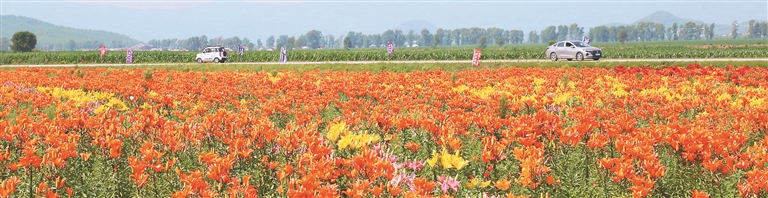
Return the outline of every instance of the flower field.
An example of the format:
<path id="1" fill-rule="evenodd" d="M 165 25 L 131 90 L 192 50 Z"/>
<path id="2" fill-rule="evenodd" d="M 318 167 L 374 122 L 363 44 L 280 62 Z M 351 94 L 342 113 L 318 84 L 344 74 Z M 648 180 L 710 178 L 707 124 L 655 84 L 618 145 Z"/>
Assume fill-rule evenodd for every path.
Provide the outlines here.
<path id="1" fill-rule="evenodd" d="M 284 70 L 277 72 L 231 71 L 208 72 L 131 69 L 48 69 L 26 68 L 0 71 L 0 174 L 0 197 L 336 197 L 768 197 L 768 79 L 768 69 L 756 67 L 707 67 L 692 65 L 680 67 L 586 68 L 506 68 L 452 72 L 440 70 L 405 72 L 294 71 Z"/>

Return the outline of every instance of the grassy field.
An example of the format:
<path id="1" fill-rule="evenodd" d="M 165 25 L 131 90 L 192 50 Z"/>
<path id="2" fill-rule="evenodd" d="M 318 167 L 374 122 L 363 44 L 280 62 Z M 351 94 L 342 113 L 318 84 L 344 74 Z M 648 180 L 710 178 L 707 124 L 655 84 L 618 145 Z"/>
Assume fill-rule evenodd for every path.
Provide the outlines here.
<path id="1" fill-rule="evenodd" d="M 625 44 L 615 43 L 593 43 L 593 46 L 600 47 L 603 51 L 605 59 L 641 59 L 664 58 L 759 58 L 768 57 L 768 43 L 763 39 L 746 39 L 744 40 L 720 40 L 640 42 L 629 42 Z M 441 47 L 395 48 L 395 55 L 390 56 L 386 54 L 386 48 L 369 48 L 345 50 L 293 50 L 288 52 L 288 60 L 293 61 L 307 61 L 312 62 L 335 61 L 373 61 L 404 60 L 470 60 L 472 56 L 472 50 L 475 46 Z M 108 52 L 106 56 L 100 58 L 98 50 L 89 52 L 43 52 L 21 53 L 0 52 L 0 64 L 30 64 L 125 63 L 125 52 Z M 543 44 L 521 44 L 519 45 L 506 45 L 502 47 L 491 45 L 484 49 L 482 60 L 546 59 L 544 52 L 547 46 Z M 193 63 L 197 51 L 180 52 L 158 51 L 135 51 L 134 63 Z M 234 51 L 229 53 L 228 62 L 278 62 L 278 51 L 248 51 L 242 56 L 238 56 Z"/>

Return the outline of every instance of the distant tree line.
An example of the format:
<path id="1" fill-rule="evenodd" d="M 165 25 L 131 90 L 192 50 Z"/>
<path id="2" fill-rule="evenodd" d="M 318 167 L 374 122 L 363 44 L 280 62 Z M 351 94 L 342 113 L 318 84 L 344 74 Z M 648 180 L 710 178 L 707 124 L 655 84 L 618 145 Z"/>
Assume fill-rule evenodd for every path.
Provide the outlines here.
<path id="1" fill-rule="evenodd" d="M 237 36 L 229 38 L 216 37 L 209 39 L 206 35 L 191 37 L 184 39 L 173 39 L 149 40 L 148 45 L 165 50 L 199 50 L 208 46 L 222 46 L 235 50 L 240 45 L 245 45 L 249 50 L 270 49 L 284 47 L 289 50 L 296 49 L 343 48 L 360 48 L 385 47 L 388 41 L 398 46 L 415 47 L 462 45 L 477 45 L 483 47 L 492 42 L 500 46 L 505 44 L 536 43 L 548 43 L 552 41 L 569 40 L 580 40 L 585 36 L 590 38 L 594 42 L 629 42 L 671 40 L 710 40 L 715 37 L 714 30 L 716 24 L 698 24 L 691 22 L 680 24 L 675 23 L 670 27 L 652 22 L 640 22 L 634 25 L 610 26 L 596 26 L 587 30 L 576 23 L 569 25 L 550 26 L 538 31 L 530 31 L 526 39 L 522 30 L 507 30 L 500 28 L 481 28 L 477 27 L 454 29 L 437 29 L 434 33 L 427 29 L 423 29 L 418 32 L 411 30 L 407 32 L 397 29 L 389 29 L 380 34 L 367 34 L 351 31 L 346 34 L 336 37 L 332 35 L 324 35 L 320 30 L 311 30 L 304 34 L 297 37 L 288 35 L 270 36 L 263 43 L 260 38 L 254 43 L 246 38 L 241 39 Z M 35 48 L 42 50 L 68 51 L 84 49 L 97 49 L 103 45 L 109 48 L 118 48 L 131 47 L 118 40 L 105 43 L 100 41 L 83 41 L 77 42 L 71 40 L 65 43 L 39 45 Z M 738 24 L 735 20 L 731 27 L 732 31 L 729 36 L 733 38 L 768 38 L 768 22 L 758 22 L 751 19 L 748 24 Z M 8 38 L 2 37 L 0 41 L 0 50 L 9 50 L 12 43 Z M 745 32 L 738 32 L 741 25 L 747 26 Z"/>
<path id="2" fill-rule="evenodd" d="M 206 35 L 190 37 L 186 39 L 166 39 L 156 40 L 154 39 L 147 42 L 155 48 L 160 48 L 163 50 L 189 50 L 194 51 L 201 50 L 206 47 L 211 46 L 219 46 L 226 47 L 231 49 L 236 50 L 238 46 L 243 45 L 249 48 L 253 48 L 256 45 L 247 38 L 240 39 L 240 38 L 236 36 L 229 38 L 217 37 L 209 39 Z"/>
<path id="3" fill-rule="evenodd" d="M 490 41 L 495 41 L 498 43 L 513 43 L 511 44 L 523 43 L 524 33 L 520 30 L 506 30 L 499 28 L 488 28 L 488 29 L 473 27 L 474 28 L 448 29 L 438 29 L 433 33 L 427 29 L 423 29 L 418 33 L 412 30 L 406 33 L 398 29 L 390 29 L 380 34 L 373 34 L 367 35 L 360 32 L 350 31 L 343 39 L 342 45 L 337 47 L 352 48 L 386 47 L 387 42 L 391 42 L 397 46 L 404 46 L 408 47 L 419 46 L 423 47 L 430 46 L 467 45 L 472 45 L 479 44 L 480 38 L 484 36 Z"/>
<path id="4" fill-rule="evenodd" d="M 115 48 L 130 47 L 124 45 L 122 40 L 113 40 L 112 42 L 106 43 L 99 41 L 94 40 L 92 41 L 81 41 L 77 42 L 71 39 L 70 41 L 62 43 L 51 43 L 39 45 L 36 46 L 36 49 L 46 51 L 72 51 L 84 49 L 97 49 L 103 45 L 108 48 Z M 9 50 L 11 43 L 8 38 L 2 37 L 4 38 L 0 38 L 0 50 Z"/>
<path id="5" fill-rule="evenodd" d="M 764 38 L 768 37 L 768 22 L 757 22 L 754 20 L 750 20 L 747 25 L 748 25 L 748 29 L 745 35 L 749 38 Z M 734 33 L 732 34 L 736 35 L 737 33 L 736 28 L 734 28 Z"/>

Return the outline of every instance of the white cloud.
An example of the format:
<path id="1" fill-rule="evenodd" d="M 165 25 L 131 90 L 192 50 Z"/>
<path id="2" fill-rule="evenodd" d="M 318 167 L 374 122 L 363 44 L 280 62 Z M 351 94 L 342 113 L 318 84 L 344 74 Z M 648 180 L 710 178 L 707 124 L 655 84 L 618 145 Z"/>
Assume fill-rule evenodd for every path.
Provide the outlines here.
<path id="1" fill-rule="evenodd" d="M 89 5 L 102 5 L 119 7 L 132 9 L 145 10 L 151 9 L 166 10 L 171 10 L 191 8 L 197 7 L 208 3 L 215 2 L 212 0 L 65 0 L 65 1 Z"/>

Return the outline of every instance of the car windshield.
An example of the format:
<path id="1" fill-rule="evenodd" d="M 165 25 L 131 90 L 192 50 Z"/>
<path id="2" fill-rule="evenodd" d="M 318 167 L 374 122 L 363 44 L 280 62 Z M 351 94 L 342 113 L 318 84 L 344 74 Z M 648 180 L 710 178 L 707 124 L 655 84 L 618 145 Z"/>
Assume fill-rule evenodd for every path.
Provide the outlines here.
<path id="1" fill-rule="evenodd" d="M 578 42 L 573 42 L 575 46 L 580 47 L 590 47 L 590 45 L 586 43 L 582 42 L 580 42 L 576 41 Z"/>

